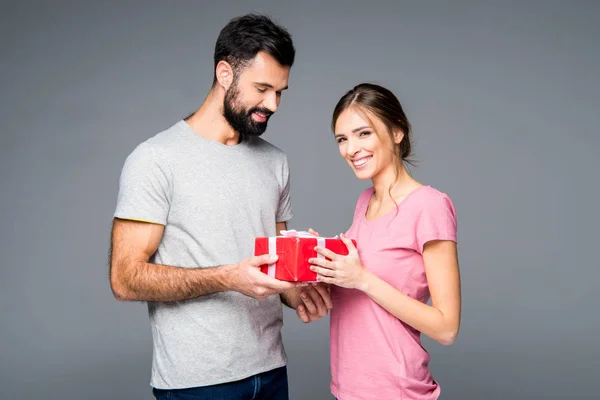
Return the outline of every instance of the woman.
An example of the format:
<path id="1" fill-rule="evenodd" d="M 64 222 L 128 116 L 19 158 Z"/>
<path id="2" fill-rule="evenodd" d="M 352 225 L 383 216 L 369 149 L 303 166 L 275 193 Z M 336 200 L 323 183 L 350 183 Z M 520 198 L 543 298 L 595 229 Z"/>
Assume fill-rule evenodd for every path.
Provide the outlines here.
<path id="1" fill-rule="evenodd" d="M 428 369 L 429 355 L 420 345 L 421 332 L 446 346 L 452 344 L 459 330 L 461 305 L 459 272 L 456 241 L 456 220 L 453 204 L 447 195 L 429 186 L 423 185 L 410 176 L 404 165 L 411 153 L 411 138 L 410 125 L 398 99 L 387 89 L 373 84 L 360 84 L 340 98 L 333 114 L 332 126 L 339 150 L 359 179 L 372 179 L 373 186 L 362 193 L 358 199 L 352 224 L 346 235 L 340 235 L 350 251 L 346 257 L 318 247 L 317 252 L 330 259 L 310 258 L 311 268 L 317 272 L 319 281 L 331 284 L 333 307 L 331 311 L 331 392 L 339 400 L 386 399 L 437 399 L 441 390 Z M 356 249 L 349 239 L 356 239 Z"/>

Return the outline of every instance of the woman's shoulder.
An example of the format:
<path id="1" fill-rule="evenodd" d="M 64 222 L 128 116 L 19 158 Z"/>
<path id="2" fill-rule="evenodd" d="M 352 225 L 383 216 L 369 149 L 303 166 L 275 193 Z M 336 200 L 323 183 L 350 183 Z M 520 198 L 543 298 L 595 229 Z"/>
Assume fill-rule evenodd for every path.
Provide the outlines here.
<path id="1" fill-rule="evenodd" d="M 429 185 L 424 185 L 419 188 L 418 196 L 415 196 L 417 201 L 412 204 L 423 211 L 427 210 L 431 211 L 435 210 L 444 211 L 449 211 L 454 214 L 454 206 L 450 196 L 446 193 L 436 188 Z"/>
<path id="2" fill-rule="evenodd" d="M 444 199 L 450 200 L 450 196 L 446 193 L 432 186 L 428 185 L 423 185 L 417 189 L 415 193 L 418 194 L 421 201 L 431 201 L 436 202 L 440 200 L 446 200 Z"/>

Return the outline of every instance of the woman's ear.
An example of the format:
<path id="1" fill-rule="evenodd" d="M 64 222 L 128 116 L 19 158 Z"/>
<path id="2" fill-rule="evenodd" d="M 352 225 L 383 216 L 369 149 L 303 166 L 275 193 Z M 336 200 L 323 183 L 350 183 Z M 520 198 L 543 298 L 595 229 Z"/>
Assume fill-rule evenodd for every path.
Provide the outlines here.
<path id="1" fill-rule="evenodd" d="M 233 81 L 233 70 L 231 66 L 228 62 L 221 60 L 217 65 L 215 71 L 217 80 L 222 87 L 226 90 L 230 87 Z"/>
<path id="2" fill-rule="evenodd" d="M 394 143 L 396 144 L 400 144 L 404 137 L 404 133 L 400 130 L 395 130 L 394 133 Z"/>

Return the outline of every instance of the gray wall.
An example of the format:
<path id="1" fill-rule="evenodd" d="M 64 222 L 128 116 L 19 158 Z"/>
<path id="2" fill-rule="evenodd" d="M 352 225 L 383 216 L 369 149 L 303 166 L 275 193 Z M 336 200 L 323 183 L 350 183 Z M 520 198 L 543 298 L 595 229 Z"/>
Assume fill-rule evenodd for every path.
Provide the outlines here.
<path id="1" fill-rule="evenodd" d="M 114 301 L 107 280 L 107 253 L 119 173 L 126 155 L 140 142 L 199 107 L 212 81 L 212 51 L 220 28 L 232 17 L 253 10 L 272 14 L 292 32 L 298 51 L 287 92 L 264 137 L 288 152 L 293 172 L 294 229 L 314 228 L 330 236 L 348 228 L 357 196 L 369 182 L 358 181 L 340 157 L 328 126 L 335 101 L 355 83 L 375 80 L 398 94 L 414 127 L 418 165 L 412 172 L 420 180 L 450 194 L 458 211 L 464 306 L 462 328 L 457 342 L 449 348 L 423 340 L 432 357 L 431 368 L 442 386 L 443 399 L 591 399 L 597 396 L 600 351 L 598 231 L 598 169 L 592 158 L 599 149 L 600 65 L 600 3 L 591 1 L 403 2 L 305 2 L 257 1 L 252 9 L 247 3 L 191 2 L 55 3 L 4 2 L 0 19 L 0 227 L 1 274 L 0 279 L 0 397 L 8 399 L 149 399 L 151 340 L 144 304 Z M 284 337 L 288 352 L 292 399 L 328 399 L 328 319 L 305 327 L 286 311 Z"/>

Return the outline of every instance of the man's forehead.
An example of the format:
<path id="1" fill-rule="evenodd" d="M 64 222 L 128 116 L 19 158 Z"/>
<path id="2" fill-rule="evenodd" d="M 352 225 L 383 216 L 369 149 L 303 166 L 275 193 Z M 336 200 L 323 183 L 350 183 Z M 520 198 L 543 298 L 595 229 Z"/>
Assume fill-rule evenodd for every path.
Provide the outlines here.
<path id="1" fill-rule="evenodd" d="M 256 83 L 262 83 L 280 90 L 284 89 L 287 85 L 290 70 L 290 66 L 283 66 L 273 57 L 267 53 L 259 52 L 255 58 L 246 66 L 241 73 L 241 76 L 246 79 Z"/>

